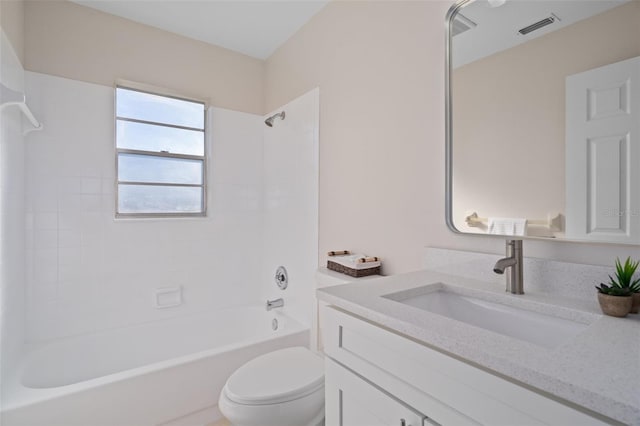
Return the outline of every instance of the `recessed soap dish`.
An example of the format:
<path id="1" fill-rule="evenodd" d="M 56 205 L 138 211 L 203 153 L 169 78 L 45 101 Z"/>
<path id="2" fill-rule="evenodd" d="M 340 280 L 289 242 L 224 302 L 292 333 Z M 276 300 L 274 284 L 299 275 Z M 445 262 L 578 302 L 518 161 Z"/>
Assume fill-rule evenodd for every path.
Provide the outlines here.
<path id="1" fill-rule="evenodd" d="M 155 289 L 154 299 L 154 303 L 156 308 L 161 309 L 179 306 L 183 303 L 182 294 L 182 286 L 175 287 L 171 287 L 159 288 Z"/>

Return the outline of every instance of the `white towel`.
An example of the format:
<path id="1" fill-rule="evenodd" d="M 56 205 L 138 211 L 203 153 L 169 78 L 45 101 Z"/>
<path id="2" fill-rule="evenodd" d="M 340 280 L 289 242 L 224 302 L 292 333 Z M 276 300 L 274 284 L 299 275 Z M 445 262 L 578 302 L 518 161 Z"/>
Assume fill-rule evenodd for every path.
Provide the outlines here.
<path id="1" fill-rule="evenodd" d="M 488 234 L 519 236 L 526 236 L 527 230 L 527 219 L 523 218 L 490 218 L 488 220 Z"/>
<path id="2" fill-rule="evenodd" d="M 381 261 L 367 262 L 359 263 L 357 259 L 366 258 L 367 256 L 363 254 L 352 254 L 348 255 L 333 256 L 329 257 L 330 261 L 337 263 L 349 268 L 358 270 L 361 269 L 366 269 L 376 267 L 381 265 Z"/>

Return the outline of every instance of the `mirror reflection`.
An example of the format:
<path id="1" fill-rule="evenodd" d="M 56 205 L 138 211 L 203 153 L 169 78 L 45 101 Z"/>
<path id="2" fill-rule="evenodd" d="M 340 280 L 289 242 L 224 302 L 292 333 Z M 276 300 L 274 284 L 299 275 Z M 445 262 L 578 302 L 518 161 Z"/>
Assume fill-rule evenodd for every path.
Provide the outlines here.
<path id="1" fill-rule="evenodd" d="M 587 1 L 478 0 L 466 3 L 450 21 L 451 136 L 449 140 L 452 158 L 450 198 L 452 223 L 457 230 L 466 233 L 497 234 L 631 244 L 640 244 L 640 14 L 640 0 Z"/>

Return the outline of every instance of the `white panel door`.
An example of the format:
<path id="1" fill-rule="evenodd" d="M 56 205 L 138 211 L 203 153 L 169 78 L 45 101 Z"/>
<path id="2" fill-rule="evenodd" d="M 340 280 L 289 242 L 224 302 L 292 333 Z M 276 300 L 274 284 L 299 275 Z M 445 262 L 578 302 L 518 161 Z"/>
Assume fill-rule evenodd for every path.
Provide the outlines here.
<path id="1" fill-rule="evenodd" d="M 623 243 L 640 243 L 640 56 L 570 76 L 566 80 L 566 236 L 570 238 Z"/>

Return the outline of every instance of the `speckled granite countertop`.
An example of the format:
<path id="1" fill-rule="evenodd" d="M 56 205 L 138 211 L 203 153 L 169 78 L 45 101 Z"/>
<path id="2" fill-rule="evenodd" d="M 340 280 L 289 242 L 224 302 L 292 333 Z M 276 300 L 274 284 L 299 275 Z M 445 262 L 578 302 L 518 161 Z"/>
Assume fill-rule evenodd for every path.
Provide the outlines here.
<path id="1" fill-rule="evenodd" d="M 423 342 L 428 345 L 457 356 L 484 368 L 626 424 L 640 425 L 640 315 L 630 315 L 625 318 L 615 318 L 602 315 L 595 304 L 573 299 L 554 299 L 542 293 L 528 293 L 524 295 L 510 295 L 495 284 L 431 271 L 420 271 L 321 289 L 317 293 L 319 299 L 376 323 Z M 418 288 L 417 293 L 430 291 L 423 286 L 433 284 L 435 288 L 441 287 L 438 282 L 474 297 L 589 324 L 585 330 L 552 349 L 493 332 L 398 302 L 382 296 Z"/>

